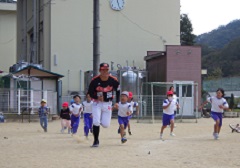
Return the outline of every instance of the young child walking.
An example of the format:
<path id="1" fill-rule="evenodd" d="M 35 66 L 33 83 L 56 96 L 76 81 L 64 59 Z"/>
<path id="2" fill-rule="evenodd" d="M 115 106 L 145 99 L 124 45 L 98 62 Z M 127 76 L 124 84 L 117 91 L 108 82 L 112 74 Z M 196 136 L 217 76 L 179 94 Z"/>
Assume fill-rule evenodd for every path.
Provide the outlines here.
<path id="1" fill-rule="evenodd" d="M 74 103 L 70 106 L 71 118 L 71 123 L 72 133 L 74 136 L 77 132 L 79 126 L 81 113 L 82 111 L 82 104 L 80 103 L 81 101 L 81 97 L 78 95 L 76 95 L 72 98 L 74 99 Z"/>
<path id="2" fill-rule="evenodd" d="M 170 125 L 170 134 L 171 136 L 175 136 L 174 132 L 173 134 L 174 122 L 174 110 L 177 108 L 175 107 L 179 108 L 179 106 L 178 102 L 174 99 L 173 98 L 173 93 L 172 91 L 168 91 L 167 94 L 167 99 L 164 100 L 163 105 L 163 109 L 162 126 L 160 132 L 160 139 L 163 139 L 163 133 L 164 129 L 168 126 L 166 125 Z"/>
<path id="3" fill-rule="evenodd" d="M 223 98 L 225 94 L 224 95 L 224 90 L 222 88 L 218 88 L 216 92 L 216 96 L 211 97 L 207 98 L 207 100 L 203 103 L 201 108 L 206 104 L 209 102 L 212 105 L 211 110 L 211 116 L 215 122 L 214 127 L 213 136 L 215 140 L 219 139 L 219 134 L 221 129 L 222 123 L 222 119 L 224 110 L 229 110 L 229 106 L 225 98 Z"/>
<path id="4" fill-rule="evenodd" d="M 88 140 L 89 129 L 92 134 L 92 120 L 93 122 L 92 115 L 92 108 L 93 100 L 92 102 L 91 98 L 89 94 L 86 95 L 86 99 L 87 100 L 83 101 L 82 105 L 83 105 L 84 122 L 84 134 Z"/>
<path id="5" fill-rule="evenodd" d="M 139 108 L 138 103 L 133 101 L 133 96 L 132 92 L 127 92 L 129 93 L 128 102 L 129 103 L 130 103 L 133 109 L 133 113 L 135 110 L 135 114 L 138 115 L 139 113 Z M 129 135 L 132 135 L 130 123 L 130 119 L 131 119 L 133 114 L 131 115 L 129 115 L 129 120 L 128 124 L 127 128 L 128 126 L 128 131 Z"/>
<path id="6" fill-rule="evenodd" d="M 132 106 L 131 104 L 127 102 L 129 95 L 130 94 L 126 91 L 123 91 L 121 94 L 120 101 L 118 105 L 113 108 L 115 108 L 119 109 L 118 110 L 118 122 L 120 126 L 120 128 L 121 142 L 123 143 L 127 142 L 127 138 L 125 137 L 126 133 L 125 135 L 125 129 L 126 129 L 129 122 L 129 117 L 132 113 L 133 109 L 132 111 Z"/>
<path id="7" fill-rule="evenodd" d="M 40 120 L 40 124 L 44 131 L 45 132 L 47 132 L 48 120 L 48 115 L 49 111 L 47 105 L 46 106 L 47 101 L 44 99 L 42 99 L 40 103 L 41 105 L 38 110 L 38 112 Z"/>
<path id="8" fill-rule="evenodd" d="M 72 133 L 71 132 L 71 127 L 70 112 L 68 102 L 64 102 L 62 105 L 62 108 L 60 114 L 61 122 L 62 130 L 61 128 L 61 133 L 64 133 L 64 131 L 67 127 L 68 129 L 68 134 Z"/>

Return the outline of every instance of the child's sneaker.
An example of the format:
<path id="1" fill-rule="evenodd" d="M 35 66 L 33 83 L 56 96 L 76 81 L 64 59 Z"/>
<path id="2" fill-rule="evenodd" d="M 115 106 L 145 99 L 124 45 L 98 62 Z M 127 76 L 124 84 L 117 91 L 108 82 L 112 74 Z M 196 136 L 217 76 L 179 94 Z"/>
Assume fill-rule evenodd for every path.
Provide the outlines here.
<path id="1" fill-rule="evenodd" d="M 172 131 L 170 134 L 170 136 L 174 136 L 172 137 L 176 136 Z"/>
<path id="2" fill-rule="evenodd" d="M 126 143 L 127 141 L 127 140 L 124 136 L 121 140 L 122 143 Z"/>
<path id="3" fill-rule="evenodd" d="M 132 135 L 130 128 L 128 131 L 129 135 Z"/>
<path id="4" fill-rule="evenodd" d="M 162 141 L 163 137 L 163 134 L 160 133 L 160 138 Z"/>
<path id="5" fill-rule="evenodd" d="M 219 137 L 218 133 L 213 133 L 213 135 L 215 140 L 219 139 Z"/>
<path id="6" fill-rule="evenodd" d="M 68 134 L 72 133 L 71 132 L 71 129 L 68 128 Z"/>
<path id="7" fill-rule="evenodd" d="M 44 132 L 47 132 L 47 128 L 44 128 Z"/>

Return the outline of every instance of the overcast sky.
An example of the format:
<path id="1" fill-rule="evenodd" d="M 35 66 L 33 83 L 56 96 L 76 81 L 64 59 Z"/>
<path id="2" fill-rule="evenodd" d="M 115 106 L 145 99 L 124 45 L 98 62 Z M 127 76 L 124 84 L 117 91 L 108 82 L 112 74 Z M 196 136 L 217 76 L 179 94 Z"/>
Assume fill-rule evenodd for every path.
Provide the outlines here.
<path id="1" fill-rule="evenodd" d="M 183 13 L 187 14 L 191 21 L 193 26 L 193 34 L 198 35 L 205 33 L 217 28 L 221 25 L 225 25 L 232 21 L 236 19 L 240 19 L 240 0 L 180 0 L 181 4 L 181 13 Z"/>

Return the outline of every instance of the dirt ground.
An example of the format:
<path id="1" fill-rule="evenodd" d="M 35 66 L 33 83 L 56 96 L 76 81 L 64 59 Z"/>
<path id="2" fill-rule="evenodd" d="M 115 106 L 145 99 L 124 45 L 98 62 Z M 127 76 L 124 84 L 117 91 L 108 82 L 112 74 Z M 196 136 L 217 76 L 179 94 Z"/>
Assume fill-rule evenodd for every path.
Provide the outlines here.
<path id="1" fill-rule="evenodd" d="M 81 119 L 78 135 L 74 137 L 66 133 L 60 134 L 60 120 L 53 121 L 49 122 L 48 132 L 44 133 L 38 122 L 29 123 L 13 122 L 0 123 L 0 168 L 40 168 L 44 167 L 51 168 L 71 168 L 75 167 L 88 168 L 98 167 L 111 168 L 126 168 L 130 167 L 145 168 L 145 167 L 152 168 L 156 167 L 175 168 L 230 168 L 240 168 L 240 133 L 232 133 L 228 125 L 231 123 L 240 123 L 240 118 L 224 118 L 223 125 L 219 140 L 214 140 L 212 135 L 214 121 L 210 118 L 203 118 L 198 120 L 198 123 L 191 122 L 183 123 L 178 123 L 174 131 L 177 137 L 170 137 L 168 127 L 164 133 L 164 141 L 159 139 L 159 131 L 161 123 L 150 124 L 144 123 L 136 123 L 136 119 L 131 121 L 132 131 L 132 136 L 127 135 L 128 140 L 125 144 L 121 144 L 119 135 L 117 133 L 118 124 L 116 119 L 113 119 L 110 128 L 105 129 L 101 127 L 100 136 L 100 146 L 97 148 L 91 148 L 93 137 L 91 134 L 88 141 L 83 137 L 83 124 Z"/>

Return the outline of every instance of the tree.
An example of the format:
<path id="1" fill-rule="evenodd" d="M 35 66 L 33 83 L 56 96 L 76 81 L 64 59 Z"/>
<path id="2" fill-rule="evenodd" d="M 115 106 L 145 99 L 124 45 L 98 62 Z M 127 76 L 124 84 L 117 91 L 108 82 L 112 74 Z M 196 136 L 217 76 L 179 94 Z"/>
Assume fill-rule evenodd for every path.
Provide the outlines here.
<path id="1" fill-rule="evenodd" d="M 181 14 L 180 17 L 180 35 L 181 45 L 187 45 L 189 46 L 194 45 L 194 40 L 196 37 L 193 33 L 192 35 L 193 27 L 192 29 L 192 24 L 187 14 Z"/>
<path id="2" fill-rule="evenodd" d="M 222 69 L 218 67 L 216 68 L 208 75 L 207 79 L 209 80 L 222 78 L 222 73 L 223 75 L 222 70 Z"/>

